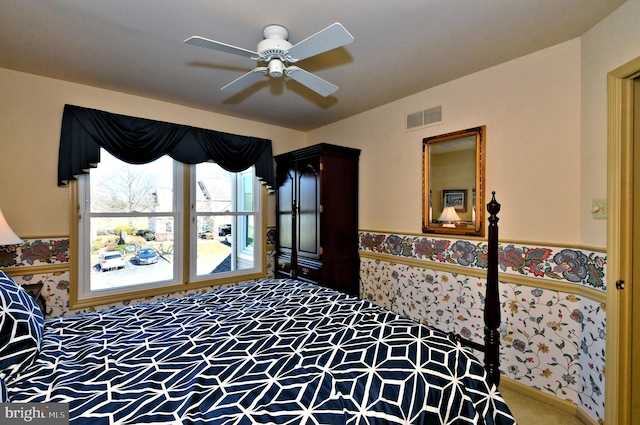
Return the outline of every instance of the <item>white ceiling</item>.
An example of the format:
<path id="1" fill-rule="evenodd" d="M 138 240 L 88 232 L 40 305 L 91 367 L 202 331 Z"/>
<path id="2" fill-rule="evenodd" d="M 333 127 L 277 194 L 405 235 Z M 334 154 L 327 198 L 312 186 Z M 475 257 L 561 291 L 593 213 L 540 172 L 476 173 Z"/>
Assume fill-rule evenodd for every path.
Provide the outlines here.
<path id="1" fill-rule="evenodd" d="M 580 36 L 622 4 L 625 0 L 304 0 L 0 0 L 0 67 L 138 95 L 305 131 L 325 125 L 489 67 Z M 289 41 L 294 44 L 335 22 L 341 22 L 356 40 L 350 45 L 296 63 L 301 67 L 338 86 L 340 90 L 325 99 L 289 78 L 266 79 L 237 94 L 223 93 L 220 88 L 255 67 L 256 63 L 248 58 L 184 44 L 186 38 L 197 35 L 252 50 L 262 38 L 262 28 L 269 24 L 281 24 L 290 31 Z"/>

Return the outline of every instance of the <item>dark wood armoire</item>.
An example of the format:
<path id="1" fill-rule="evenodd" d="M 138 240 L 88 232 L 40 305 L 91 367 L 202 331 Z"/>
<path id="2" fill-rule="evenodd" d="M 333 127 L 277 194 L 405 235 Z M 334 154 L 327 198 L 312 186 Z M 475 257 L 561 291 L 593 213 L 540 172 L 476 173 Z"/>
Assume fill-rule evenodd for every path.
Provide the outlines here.
<path id="1" fill-rule="evenodd" d="M 276 156 L 277 187 L 277 226 L 276 277 L 288 277 L 319 284 L 353 295 L 359 296 L 358 215 L 358 163 L 360 150 L 323 143 Z"/>

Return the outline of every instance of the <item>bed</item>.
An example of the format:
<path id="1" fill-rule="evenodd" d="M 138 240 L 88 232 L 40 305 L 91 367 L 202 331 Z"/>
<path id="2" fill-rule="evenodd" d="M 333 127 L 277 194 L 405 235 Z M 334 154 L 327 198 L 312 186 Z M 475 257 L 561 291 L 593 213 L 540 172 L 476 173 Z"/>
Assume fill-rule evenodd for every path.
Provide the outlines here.
<path id="1" fill-rule="evenodd" d="M 39 308 L 20 286 L 0 272 L 3 313 L 0 342 L 0 401 L 14 403 L 68 403 L 70 424 L 129 424 L 152 423 L 189 424 L 509 424 L 516 423 L 486 368 L 459 340 L 437 330 L 396 315 L 369 302 L 316 285 L 295 280 L 264 280 L 186 297 L 43 321 Z"/>

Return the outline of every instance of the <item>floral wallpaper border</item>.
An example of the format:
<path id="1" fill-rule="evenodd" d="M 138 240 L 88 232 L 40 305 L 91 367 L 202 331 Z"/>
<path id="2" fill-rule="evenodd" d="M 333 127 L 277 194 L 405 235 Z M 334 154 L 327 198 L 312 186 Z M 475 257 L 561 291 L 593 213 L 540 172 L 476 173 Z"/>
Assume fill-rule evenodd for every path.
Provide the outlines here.
<path id="1" fill-rule="evenodd" d="M 38 238 L 36 239 L 25 240 L 23 245 L 18 245 L 0 246 L 0 267 L 4 268 L 11 267 L 19 267 L 41 265 L 66 264 L 69 263 L 69 248 L 70 242 L 69 238 Z M 268 248 L 275 246 L 275 228 L 268 228 L 266 234 L 266 244 Z"/>
<path id="2" fill-rule="evenodd" d="M 11 274 L 14 280 L 22 285 L 42 283 L 43 287 L 41 293 L 46 302 L 45 316 L 47 319 L 118 307 L 171 298 L 181 297 L 240 284 L 240 282 L 182 291 L 150 297 L 129 300 L 107 305 L 99 305 L 72 311 L 69 308 L 69 270 L 59 266 L 69 266 L 69 238 L 39 238 L 25 241 L 22 246 L 0 246 L 0 268 L 11 269 Z M 274 251 L 270 247 L 273 243 L 267 243 L 267 277 L 273 277 L 274 263 Z M 50 271 L 45 268 L 51 267 Z"/>
<path id="3" fill-rule="evenodd" d="M 58 239 L 52 238 L 41 238 L 33 240 L 26 240 L 23 245 L 0 246 L 0 267 L 4 268 L 11 267 L 18 267 L 40 265 L 65 264 L 69 263 L 69 238 L 63 238 Z"/>
<path id="4" fill-rule="evenodd" d="M 499 267 L 503 273 L 567 282 L 580 285 L 606 293 L 606 253 L 581 249 L 529 246 L 509 243 L 499 245 Z M 391 255 L 404 258 L 451 264 L 465 267 L 487 269 L 487 241 L 474 242 L 466 240 L 404 235 L 389 233 L 359 232 L 359 247 L 360 251 Z"/>

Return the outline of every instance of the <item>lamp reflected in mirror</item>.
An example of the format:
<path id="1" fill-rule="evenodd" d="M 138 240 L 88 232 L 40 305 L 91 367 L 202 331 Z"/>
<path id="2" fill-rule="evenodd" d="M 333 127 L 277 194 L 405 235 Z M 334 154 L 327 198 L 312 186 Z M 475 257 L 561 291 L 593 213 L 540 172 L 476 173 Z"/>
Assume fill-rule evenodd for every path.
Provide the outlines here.
<path id="1" fill-rule="evenodd" d="M 454 207 L 445 207 L 442 212 L 438 219 L 438 221 L 442 223 L 442 227 L 449 228 L 455 228 L 457 222 L 462 220 L 456 212 Z"/>

